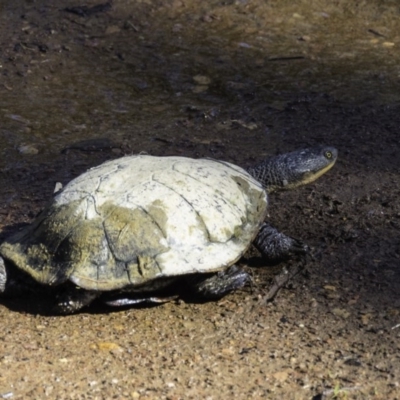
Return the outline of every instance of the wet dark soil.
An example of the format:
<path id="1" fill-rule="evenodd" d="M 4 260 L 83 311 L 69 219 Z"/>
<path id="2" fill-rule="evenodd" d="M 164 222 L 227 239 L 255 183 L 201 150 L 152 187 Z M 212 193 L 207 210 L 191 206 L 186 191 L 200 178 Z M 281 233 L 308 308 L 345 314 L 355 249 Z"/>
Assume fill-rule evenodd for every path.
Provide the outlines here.
<path id="1" fill-rule="evenodd" d="M 261 302 L 269 284 L 267 274 L 261 267 L 254 271 L 254 285 L 214 303 L 176 302 L 154 307 L 141 307 L 112 311 L 99 305 L 80 314 L 64 317 L 35 314 L 31 299 L 9 300 L 1 304 L 0 355 L 0 398 L 102 399 L 107 398 L 157 399 L 289 398 L 294 399 L 395 399 L 400 397 L 400 229 L 399 84 L 400 8 L 396 1 L 267 1 L 255 0 L 194 2 L 181 0 L 95 2 L 33 0 L 29 1 L 3 1 L 0 5 L 0 220 L 2 239 L 33 219 L 51 197 L 57 182 L 64 184 L 87 169 L 109 159 L 137 153 L 219 158 L 246 166 L 269 155 L 318 144 L 328 144 L 339 148 L 339 159 L 335 167 L 315 183 L 298 190 L 271 196 L 270 218 L 282 231 L 305 241 L 314 249 L 305 269 L 267 306 Z M 244 263 L 258 254 L 250 252 Z"/>

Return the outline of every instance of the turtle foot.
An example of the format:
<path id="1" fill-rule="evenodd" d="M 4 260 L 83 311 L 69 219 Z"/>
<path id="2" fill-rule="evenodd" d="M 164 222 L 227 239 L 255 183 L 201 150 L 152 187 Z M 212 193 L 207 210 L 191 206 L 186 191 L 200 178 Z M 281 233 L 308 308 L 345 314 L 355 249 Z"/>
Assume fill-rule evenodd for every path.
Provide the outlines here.
<path id="1" fill-rule="evenodd" d="M 267 223 L 263 223 L 257 236 L 253 243 L 263 255 L 265 257 L 270 261 L 274 262 L 289 259 L 296 255 L 307 255 L 310 251 L 310 247 L 299 240 L 286 235 L 280 232 L 275 228 Z"/>
<path id="2" fill-rule="evenodd" d="M 226 270 L 221 271 L 205 278 L 201 277 L 191 278 L 189 282 L 194 293 L 205 299 L 217 299 L 222 297 L 234 290 L 242 288 L 246 283 L 250 281 L 250 275 L 235 265 L 234 265 Z"/>
<path id="3" fill-rule="evenodd" d="M 82 289 L 75 287 L 77 288 L 71 288 L 57 295 L 56 299 L 56 303 L 53 307 L 53 312 L 59 314 L 71 314 L 90 304 L 91 302 L 99 296 L 99 292 L 95 291 L 90 291 Z"/>

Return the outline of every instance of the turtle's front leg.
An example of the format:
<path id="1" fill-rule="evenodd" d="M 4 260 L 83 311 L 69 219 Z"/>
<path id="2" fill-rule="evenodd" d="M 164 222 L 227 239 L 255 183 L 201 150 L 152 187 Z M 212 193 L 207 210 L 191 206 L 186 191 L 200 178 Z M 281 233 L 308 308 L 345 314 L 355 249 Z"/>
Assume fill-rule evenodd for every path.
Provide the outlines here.
<path id="1" fill-rule="evenodd" d="M 254 244 L 257 248 L 269 261 L 276 262 L 292 258 L 295 255 L 305 255 L 310 251 L 309 247 L 301 241 L 288 236 L 278 231 L 277 229 L 265 222 L 262 225 L 258 234 L 254 241 Z"/>
<path id="2" fill-rule="evenodd" d="M 99 296 L 101 292 L 85 290 L 78 287 L 70 286 L 68 284 L 68 287 L 56 296 L 56 302 L 53 307 L 52 311 L 58 314 L 70 314 L 75 312 L 88 305 Z"/>

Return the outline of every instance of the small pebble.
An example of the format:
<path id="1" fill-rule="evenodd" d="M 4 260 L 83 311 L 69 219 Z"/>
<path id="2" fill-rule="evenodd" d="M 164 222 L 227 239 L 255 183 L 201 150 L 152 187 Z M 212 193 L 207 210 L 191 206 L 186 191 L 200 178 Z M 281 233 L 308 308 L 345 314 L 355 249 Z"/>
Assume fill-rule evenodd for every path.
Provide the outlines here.
<path id="1" fill-rule="evenodd" d="M 209 85 L 211 82 L 211 78 L 208 77 L 203 75 L 197 75 L 193 77 L 194 82 L 200 85 Z"/>
<path id="2" fill-rule="evenodd" d="M 19 153 L 24 154 L 31 155 L 35 155 L 39 153 L 39 151 L 35 146 L 28 144 L 24 144 L 18 147 L 18 149 Z"/>
<path id="3" fill-rule="evenodd" d="M 120 32 L 121 29 L 117 26 L 113 25 L 109 26 L 108 26 L 105 32 L 106 35 L 108 35 Z"/>
<path id="4" fill-rule="evenodd" d="M 246 48 L 250 48 L 253 47 L 249 44 L 244 42 L 240 42 L 238 45 L 239 47 Z"/>
<path id="5" fill-rule="evenodd" d="M 335 316 L 340 317 L 344 319 L 347 319 L 351 314 L 351 313 L 344 309 L 336 308 L 335 307 L 332 311 L 332 312 Z"/>

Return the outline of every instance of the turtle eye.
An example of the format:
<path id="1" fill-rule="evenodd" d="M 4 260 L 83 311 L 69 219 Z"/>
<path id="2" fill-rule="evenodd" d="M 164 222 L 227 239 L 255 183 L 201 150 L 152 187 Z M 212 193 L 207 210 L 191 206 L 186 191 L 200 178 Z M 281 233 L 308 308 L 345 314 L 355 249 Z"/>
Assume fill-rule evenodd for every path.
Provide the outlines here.
<path id="1" fill-rule="evenodd" d="M 331 159 L 333 156 L 332 152 L 330 151 L 325 151 L 325 154 L 324 154 L 327 159 Z"/>

